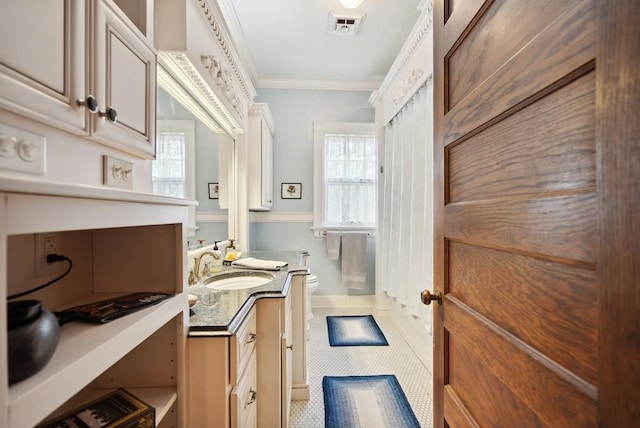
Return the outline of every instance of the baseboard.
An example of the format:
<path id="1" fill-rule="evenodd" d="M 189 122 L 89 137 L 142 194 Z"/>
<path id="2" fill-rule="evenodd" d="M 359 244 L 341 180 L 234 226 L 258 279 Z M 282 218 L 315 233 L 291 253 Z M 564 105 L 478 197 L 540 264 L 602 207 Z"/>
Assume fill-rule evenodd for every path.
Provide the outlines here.
<path id="1" fill-rule="evenodd" d="M 345 295 L 311 295 L 311 308 L 327 308 L 331 309 L 336 308 L 374 308 L 375 299 L 374 295 L 351 296 Z"/>
<path id="2" fill-rule="evenodd" d="M 291 401 L 305 400 L 309 400 L 310 396 L 309 384 L 293 384 L 291 391 Z"/>

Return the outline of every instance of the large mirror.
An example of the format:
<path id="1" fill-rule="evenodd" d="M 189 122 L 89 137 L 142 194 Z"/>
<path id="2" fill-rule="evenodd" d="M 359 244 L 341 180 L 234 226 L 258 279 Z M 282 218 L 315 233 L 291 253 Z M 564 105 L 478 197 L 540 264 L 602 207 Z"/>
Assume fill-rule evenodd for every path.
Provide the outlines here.
<path id="1" fill-rule="evenodd" d="M 234 205 L 233 196 L 234 176 L 234 140 L 220 129 L 211 118 L 202 112 L 199 105 L 183 91 L 175 81 L 164 82 L 158 85 L 157 103 L 156 154 L 157 159 L 152 162 L 153 193 L 198 200 L 199 206 L 190 208 L 188 230 L 189 249 L 197 248 L 203 240 L 205 246 L 235 236 Z"/>

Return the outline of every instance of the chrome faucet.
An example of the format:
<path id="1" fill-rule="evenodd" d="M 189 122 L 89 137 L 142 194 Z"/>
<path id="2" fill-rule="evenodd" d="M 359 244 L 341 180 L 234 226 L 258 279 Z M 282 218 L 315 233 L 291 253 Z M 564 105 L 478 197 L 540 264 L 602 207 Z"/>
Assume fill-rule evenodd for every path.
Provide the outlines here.
<path id="1" fill-rule="evenodd" d="M 197 281 L 202 276 L 200 270 L 200 264 L 202 259 L 204 255 L 209 255 L 214 259 L 218 260 L 220 259 L 220 255 L 212 251 L 206 250 L 208 251 L 203 251 L 203 252 L 194 257 L 194 266 L 193 270 L 195 279 Z"/>

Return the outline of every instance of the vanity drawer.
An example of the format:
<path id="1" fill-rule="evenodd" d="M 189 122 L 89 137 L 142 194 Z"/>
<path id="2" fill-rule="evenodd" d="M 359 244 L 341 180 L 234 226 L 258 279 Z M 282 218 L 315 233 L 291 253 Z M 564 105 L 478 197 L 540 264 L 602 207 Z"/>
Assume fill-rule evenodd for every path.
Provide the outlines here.
<path id="1" fill-rule="evenodd" d="M 230 346 L 230 381 L 231 385 L 236 384 L 244 369 L 248 362 L 252 352 L 255 348 L 257 338 L 256 317 L 256 311 L 254 306 L 240 327 L 237 333 L 231 337 Z"/>
<path id="2" fill-rule="evenodd" d="M 251 352 L 249 358 L 247 366 L 238 383 L 232 390 L 230 403 L 231 411 L 231 428 L 257 427 L 257 421 L 258 396 L 257 385 L 256 358 L 256 352 Z"/>

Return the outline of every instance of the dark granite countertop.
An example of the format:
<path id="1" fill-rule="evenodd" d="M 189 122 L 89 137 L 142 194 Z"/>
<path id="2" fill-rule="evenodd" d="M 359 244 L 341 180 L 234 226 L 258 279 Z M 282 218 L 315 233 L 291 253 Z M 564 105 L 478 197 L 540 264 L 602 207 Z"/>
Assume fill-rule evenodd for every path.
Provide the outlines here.
<path id="1" fill-rule="evenodd" d="M 274 275 L 273 280 L 263 285 L 246 289 L 234 290 L 210 290 L 203 284 L 203 280 L 232 272 L 247 272 L 252 270 L 223 266 L 222 271 L 201 279 L 199 283 L 188 287 L 188 293 L 199 297 L 196 304 L 190 308 L 189 331 L 189 337 L 204 336 L 225 336 L 234 334 L 252 307 L 255 301 L 260 298 L 281 298 L 288 295 L 291 276 L 298 274 L 305 275 L 309 273 L 308 267 L 299 265 L 304 250 L 297 251 L 261 251 L 251 252 L 243 256 L 266 260 L 274 260 L 287 262 L 288 266 L 284 269 L 279 271 L 257 271 L 261 272 L 268 272 Z"/>

